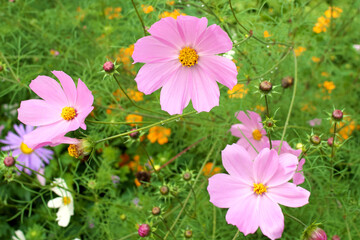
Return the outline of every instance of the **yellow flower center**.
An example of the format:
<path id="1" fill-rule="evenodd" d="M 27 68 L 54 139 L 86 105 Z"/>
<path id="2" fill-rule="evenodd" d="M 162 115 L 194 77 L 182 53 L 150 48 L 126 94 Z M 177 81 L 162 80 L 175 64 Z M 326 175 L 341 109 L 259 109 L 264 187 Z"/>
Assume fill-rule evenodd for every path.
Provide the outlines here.
<path id="1" fill-rule="evenodd" d="M 71 107 L 64 107 L 62 110 L 61 116 L 63 119 L 68 121 L 74 119 L 77 114 L 75 109 Z"/>
<path id="2" fill-rule="evenodd" d="M 20 149 L 23 154 L 31 154 L 34 150 L 30 148 L 24 143 L 22 142 L 20 146 Z"/>
<path id="3" fill-rule="evenodd" d="M 71 157 L 79 158 L 78 157 L 80 156 L 80 152 L 78 148 L 75 144 L 70 144 L 68 148 L 68 152 Z"/>
<path id="4" fill-rule="evenodd" d="M 71 202 L 71 201 L 70 197 L 65 196 L 64 198 L 63 196 L 63 204 L 66 205 L 70 204 Z"/>
<path id="5" fill-rule="evenodd" d="M 261 140 L 262 136 L 261 132 L 257 129 L 255 129 L 252 134 L 253 138 L 253 139 L 258 141 Z"/>
<path id="6" fill-rule="evenodd" d="M 261 195 L 265 192 L 267 192 L 267 190 L 266 185 L 265 187 L 262 183 L 256 184 L 258 183 L 254 183 L 254 188 L 253 190 L 256 194 Z"/>
<path id="7" fill-rule="evenodd" d="M 189 67 L 193 66 L 198 63 L 198 59 L 199 57 L 196 51 L 193 49 L 189 47 L 186 47 L 182 49 L 181 48 L 179 56 L 179 60 L 183 66 L 185 66 Z"/>

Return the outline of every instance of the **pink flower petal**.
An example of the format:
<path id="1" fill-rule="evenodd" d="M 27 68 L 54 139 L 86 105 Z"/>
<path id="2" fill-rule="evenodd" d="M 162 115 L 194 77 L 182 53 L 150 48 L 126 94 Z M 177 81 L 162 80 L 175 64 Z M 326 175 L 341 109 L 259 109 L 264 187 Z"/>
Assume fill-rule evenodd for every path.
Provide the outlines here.
<path id="1" fill-rule="evenodd" d="M 271 239 L 276 239 L 281 238 L 283 230 L 284 230 L 284 217 L 281 210 L 280 206 L 269 198 L 268 198 L 266 193 L 266 195 L 260 196 L 259 211 L 260 224 L 260 228 L 263 234 Z"/>
<path id="2" fill-rule="evenodd" d="M 237 83 L 237 73 L 238 75 L 237 69 L 235 63 L 228 59 L 224 57 L 214 55 L 212 56 L 200 56 L 198 61 L 199 66 L 209 75 L 210 79 L 216 80 L 218 82 L 226 86 L 230 89 L 232 89 Z"/>
<path id="3" fill-rule="evenodd" d="M 205 30 L 205 31 L 199 38 L 197 42 L 195 47 L 198 52 L 201 56 L 207 55 L 218 54 L 227 52 L 232 49 L 232 43 L 229 37 L 226 32 L 221 29 L 218 25 L 214 24 L 210 26 Z"/>
<path id="4" fill-rule="evenodd" d="M 182 67 L 178 59 L 167 62 L 155 63 L 148 63 L 143 66 L 139 71 L 135 79 L 137 83 L 138 90 L 146 94 L 150 94 L 163 86 L 168 80 L 172 78 L 172 75 L 174 75 L 178 69 Z"/>
<path id="5" fill-rule="evenodd" d="M 209 78 L 206 73 L 202 70 L 198 68 L 194 68 L 192 71 L 192 88 L 193 90 L 191 96 L 191 100 L 193 104 L 194 109 L 198 112 L 202 112 L 203 111 L 208 112 L 214 107 L 219 105 L 219 101 L 220 93 L 219 88 L 215 80 Z"/>
<path id="6" fill-rule="evenodd" d="M 172 79 L 170 79 L 166 82 L 161 91 L 160 98 L 161 109 L 168 112 L 170 115 L 177 114 L 181 114 L 183 110 L 189 103 L 192 90 L 191 79 L 191 71 L 184 67 L 178 69 L 178 71 L 173 75 Z"/>
<path id="7" fill-rule="evenodd" d="M 293 183 L 297 185 L 302 184 L 305 180 L 305 179 L 304 175 L 302 171 L 304 163 L 305 163 L 305 159 L 304 158 L 300 160 L 296 171 L 293 177 Z"/>
<path id="8" fill-rule="evenodd" d="M 63 90 L 57 81 L 49 77 L 45 76 L 38 76 L 36 79 L 32 80 L 32 81 L 29 86 L 37 95 L 43 99 L 48 103 L 51 105 L 57 106 L 60 108 L 62 108 L 68 104 L 67 98 Z"/>
<path id="9" fill-rule="evenodd" d="M 278 156 L 275 150 L 271 150 L 267 148 L 266 148 L 262 150 L 261 150 L 256 158 L 255 158 L 253 166 L 254 176 L 254 181 L 257 183 L 262 183 L 266 185 L 273 176 L 274 174 L 277 170 L 279 165 L 279 161 Z"/>
<path id="10" fill-rule="evenodd" d="M 275 186 L 280 185 L 287 182 L 292 178 L 294 174 L 298 164 L 298 160 L 296 156 L 292 154 L 286 153 L 279 155 L 279 166 L 276 172 L 270 180 L 267 185 L 271 187 Z M 276 153 L 276 150 L 272 150 L 275 151 Z"/>
<path id="11" fill-rule="evenodd" d="M 79 126 L 83 129 L 86 130 L 85 119 L 92 111 L 95 108 L 91 106 L 91 107 L 86 108 L 88 109 L 83 109 L 82 111 L 78 113 L 77 117 L 72 120 L 73 121 L 77 121 L 77 124 L 74 125 Z M 70 130 L 68 131 L 73 131 L 71 130 Z"/>
<path id="12" fill-rule="evenodd" d="M 39 126 L 51 124 L 58 121 L 62 119 L 61 114 L 61 109 L 54 106 L 43 100 L 35 99 L 30 100 L 22 101 L 19 109 L 18 110 L 18 119 L 25 124 L 33 126 Z"/>
<path id="13" fill-rule="evenodd" d="M 178 59 L 179 51 L 181 49 L 177 49 L 171 46 L 167 45 L 162 42 L 151 36 L 147 36 L 138 40 L 134 45 L 134 51 L 132 57 L 135 63 L 139 62 L 148 63 L 165 62 L 173 60 Z M 181 65 L 180 61 L 178 65 Z"/>
<path id="14" fill-rule="evenodd" d="M 291 148 L 291 146 L 285 141 L 283 141 L 282 146 L 280 153 L 281 154 L 286 153 L 290 153 L 296 155 L 298 157 L 299 157 L 302 151 L 301 149 L 297 149 L 297 150 Z M 278 150 L 281 142 L 280 140 L 273 140 L 272 143 L 273 148 L 277 150 Z"/>
<path id="15" fill-rule="evenodd" d="M 251 111 L 247 111 L 250 119 L 251 119 L 252 123 L 252 124 L 256 125 L 254 127 L 259 130 L 263 130 L 261 132 L 262 134 L 266 134 L 266 132 L 263 128 L 262 120 L 260 115 L 258 113 Z"/>
<path id="16" fill-rule="evenodd" d="M 235 117 L 242 123 L 246 126 L 250 127 L 249 126 L 253 127 L 255 124 L 253 122 L 249 117 L 244 111 L 238 111 L 240 112 L 235 113 Z"/>
<path id="17" fill-rule="evenodd" d="M 153 24 L 149 30 L 148 31 L 152 36 L 163 42 L 168 45 L 175 47 L 173 48 L 181 49 L 184 45 L 185 44 L 182 39 L 179 33 L 177 26 L 177 22 L 174 18 L 170 17 L 166 17 L 168 18 L 163 18 L 159 21 Z"/>
<path id="18" fill-rule="evenodd" d="M 180 35 L 185 45 L 181 47 L 189 46 L 193 48 L 197 45 L 195 44 L 201 40 L 202 40 L 202 35 L 205 30 L 206 30 L 208 21 L 205 17 L 204 17 L 200 19 L 196 17 L 191 16 L 187 16 L 179 15 L 177 19 L 177 27 Z M 201 39 L 198 38 L 201 37 Z"/>
<path id="19" fill-rule="evenodd" d="M 79 77 L 78 81 L 76 93 L 77 97 L 75 107 L 81 111 L 84 109 L 88 109 L 93 104 L 94 100 L 92 93 L 87 87 L 81 80 Z"/>
<path id="20" fill-rule="evenodd" d="M 244 138 L 243 133 L 248 139 L 252 137 L 252 133 L 249 128 L 242 124 L 235 124 L 233 125 L 232 125 L 230 130 L 232 135 L 237 137 L 240 138 Z"/>
<path id="21" fill-rule="evenodd" d="M 299 207 L 303 206 L 307 204 L 309 199 L 310 193 L 309 191 L 301 187 L 297 187 L 294 183 L 287 182 L 283 184 L 275 187 L 269 188 L 267 193 L 266 194 L 271 200 L 285 206 L 292 207 Z"/>
<path id="22" fill-rule="evenodd" d="M 209 179 L 209 184 L 207 190 L 210 196 L 210 202 L 216 206 L 222 208 L 228 208 L 232 206 L 237 205 L 239 201 L 242 198 L 247 195 L 252 194 L 251 187 L 241 182 L 229 175 L 225 174 L 216 174 Z"/>
<path id="23" fill-rule="evenodd" d="M 259 205 L 259 198 L 252 193 L 249 195 L 241 197 L 236 205 L 230 207 L 226 215 L 226 220 L 228 224 L 234 225 L 245 235 L 249 235 L 247 234 L 253 233 L 257 230 L 260 224 L 259 213 L 263 209 Z"/>
<path id="24" fill-rule="evenodd" d="M 68 105 L 66 106 L 74 106 L 76 102 L 77 94 L 76 87 L 74 82 L 72 78 L 68 75 L 62 71 L 52 71 L 52 72 L 59 80 L 61 84 L 68 101 Z"/>
<path id="25" fill-rule="evenodd" d="M 252 166 L 253 163 L 248 152 L 247 152 L 245 148 L 236 144 L 231 144 L 233 145 L 227 145 L 226 147 L 222 152 L 222 159 L 223 165 L 226 170 L 230 175 L 238 180 L 251 186 L 253 185 L 252 172 L 253 171 Z"/>

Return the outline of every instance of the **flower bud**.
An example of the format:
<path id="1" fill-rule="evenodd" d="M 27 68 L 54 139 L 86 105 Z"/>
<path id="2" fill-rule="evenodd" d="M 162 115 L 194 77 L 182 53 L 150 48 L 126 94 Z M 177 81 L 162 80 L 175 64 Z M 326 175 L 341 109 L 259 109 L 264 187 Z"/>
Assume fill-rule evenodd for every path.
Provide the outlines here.
<path id="1" fill-rule="evenodd" d="M 327 240 L 327 235 L 326 235 L 325 231 L 318 227 L 321 224 L 313 223 L 305 229 L 302 235 L 301 240 Z"/>
<path id="2" fill-rule="evenodd" d="M 103 68 L 105 71 L 105 72 L 109 73 L 113 71 L 114 69 L 114 64 L 112 62 L 108 61 L 103 64 Z"/>
<path id="3" fill-rule="evenodd" d="M 314 144 L 315 145 L 319 145 L 321 142 L 321 138 L 317 135 L 312 135 L 310 138 L 310 142 Z"/>
<path id="4" fill-rule="evenodd" d="M 283 88 L 287 88 L 293 85 L 294 80 L 293 77 L 289 76 L 284 77 L 281 81 L 281 85 Z"/>
<path id="5" fill-rule="evenodd" d="M 192 176 L 190 172 L 186 172 L 183 174 L 183 178 L 186 182 L 187 181 L 191 180 Z"/>
<path id="6" fill-rule="evenodd" d="M 169 190 L 168 186 L 164 185 L 160 187 L 160 193 L 163 195 L 168 195 L 169 194 Z"/>
<path id="7" fill-rule="evenodd" d="M 93 144 L 89 141 L 86 139 L 81 139 L 83 140 L 79 140 L 77 144 L 70 144 L 68 148 L 68 152 L 71 157 L 73 157 L 77 158 L 86 156 L 90 154 L 92 150 L 93 146 Z"/>
<path id="8" fill-rule="evenodd" d="M 268 81 L 264 80 L 266 81 L 262 81 L 259 86 L 259 88 L 262 92 L 266 94 L 270 92 L 272 89 L 272 83 Z"/>
<path id="9" fill-rule="evenodd" d="M 192 238 L 192 234 L 193 234 L 192 230 L 186 230 L 184 233 L 185 238 Z"/>
<path id="10" fill-rule="evenodd" d="M 341 121 L 343 118 L 343 112 L 341 110 L 337 109 L 335 110 L 334 110 L 332 114 L 332 118 L 336 121 Z"/>
<path id="11" fill-rule="evenodd" d="M 152 208 L 152 214 L 155 216 L 159 215 L 161 213 L 161 209 L 158 207 L 156 206 Z"/>
<path id="12" fill-rule="evenodd" d="M 138 130 L 137 132 L 133 132 L 128 135 L 133 139 L 137 139 L 140 135 L 140 133 Z M 137 130 L 135 129 L 137 128 L 133 128 L 133 129 L 130 130 L 132 131 Z"/>
<path id="13" fill-rule="evenodd" d="M 15 161 L 14 157 L 10 156 L 6 156 L 4 159 L 4 165 L 8 167 L 14 166 L 15 165 Z"/>
<path id="14" fill-rule="evenodd" d="M 340 240 L 340 237 L 338 235 L 334 235 L 332 238 L 332 240 Z"/>
<path id="15" fill-rule="evenodd" d="M 143 224 L 139 226 L 138 233 L 140 237 L 145 237 L 149 235 L 150 231 L 150 226 L 147 224 Z"/>
<path id="16" fill-rule="evenodd" d="M 327 143 L 331 148 L 333 144 L 333 137 L 330 137 L 327 141 Z"/>

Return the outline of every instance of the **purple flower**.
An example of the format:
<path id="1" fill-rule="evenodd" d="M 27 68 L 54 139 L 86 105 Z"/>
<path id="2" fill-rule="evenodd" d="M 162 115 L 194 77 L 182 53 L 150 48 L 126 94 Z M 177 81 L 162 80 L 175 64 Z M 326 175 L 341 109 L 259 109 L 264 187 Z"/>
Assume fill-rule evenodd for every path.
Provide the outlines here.
<path id="1" fill-rule="evenodd" d="M 14 125 L 14 130 L 15 128 L 16 133 L 9 131 L 5 139 L 1 139 L 0 142 L 6 145 L 0 149 L 3 151 L 10 151 L 14 157 L 18 156 L 17 161 L 29 168 L 35 171 L 38 171 L 45 166 L 44 162 L 48 164 L 50 159 L 52 158 L 53 152 L 50 150 L 43 148 L 30 149 L 24 142 L 23 136 L 33 131 L 33 126 L 28 126 L 24 127 L 21 123 L 20 125 Z M 21 172 L 24 168 L 16 163 L 16 166 Z M 23 171 L 30 175 L 31 171 L 25 168 Z"/>

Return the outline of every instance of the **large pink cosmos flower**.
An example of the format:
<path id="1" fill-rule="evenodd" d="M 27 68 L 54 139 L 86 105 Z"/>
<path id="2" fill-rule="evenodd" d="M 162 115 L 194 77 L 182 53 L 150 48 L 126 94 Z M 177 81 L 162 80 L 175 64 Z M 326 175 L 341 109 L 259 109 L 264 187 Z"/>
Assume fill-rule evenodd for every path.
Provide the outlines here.
<path id="1" fill-rule="evenodd" d="M 148 32 L 152 35 L 141 38 L 135 43 L 133 55 L 134 63 L 141 62 L 146 64 L 139 71 L 135 79 L 137 83 L 138 90 L 146 94 L 150 94 L 158 89 L 162 87 L 160 98 L 161 108 L 171 114 L 181 114 L 183 110 L 188 104 L 191 98 L 193 106 L 198 112 L 205 111 L 210 111 L 214 106 L 218 106 L 220 93 L 216 81 L 231 89 L 237 84 L 237 70 L 235 64 L 230 60 L 224 57 L 218 56 L 216 54 L 224 53 L 232 49 L 232 43 L 226 32 L 223 31 L 219 26 L 214 24 L 207 28 L 208 20 L 204 17 L 200 19 L 192 16 L 179 16 L 176 20 L 170 17 L 164 18 L 152 25 Z"/>
<path id="2" fill-rule="evenodd" d="M 79 78 L 77 88 L 72 78 L 62 71 L 53 71 L 52 73 L 59 79 L 62 86 L 55 80 L 46 76 L 39 76 L 29 84 L 30 88 L 39 96 L 44 100 L 36 99 L 22 101 L 18 113 L 18 119 L 25 124 L 32 126 L 39 126 L 32 132 L 24 136 L 24 142 L 28 147 L 33 148 L 50 144 L 58 144 L 59 142 L 67 132 L 76 130 L 80 127 L 86 130 L 85 119 L 93 109 L 92 103 L 94 99 L 92 93 Z"/>
<path id="3" fill-rule="evenodd" d="M 230 224 L 237 226 L 240 231 L 247 235 L 254 232 L 260 227 L 262 233 L 271 239 L 277 239 L 281 237 L 284 227 L 284 218 L 279 204 L 291 207 L 300 207 L 308 203 L 310 192 L 292 183 L 288 182 L 293 176 L 298 162 L 297 157 L 288 153 L 278 156 L 276 150 L 262 149 L 254 160 L 246 149 L 236 144 L 232 144 L 227 146 L 222 152 L 222 159 L 224 167 L 229 174 L 217 174 L 209 178 L 209 184 L 207 189 L 210 196 L 210 201 L 216 206 L 222 208 L 229 208 L 226 217 L 226 221 Z"/>
<path id="4" fill-rule="evenodd" d="M 255 112 L 251 111 L 247 111 L 248 115 L 243 111 L 240 111 L 235 114 L 236 118 L 243 124 L 236 124 L 232 125 L 230 130 L 232 135 L 240 138 L 237 143 L 245 148 L 252 156 L 256 156 L 257 154 L 253 147 L 254 147 L 258 152 L 265 147 L 269 140 L 263 127 L 262 121 L 260 115 Z M 252 148 L 251 143 L 253 146 Z"/>

